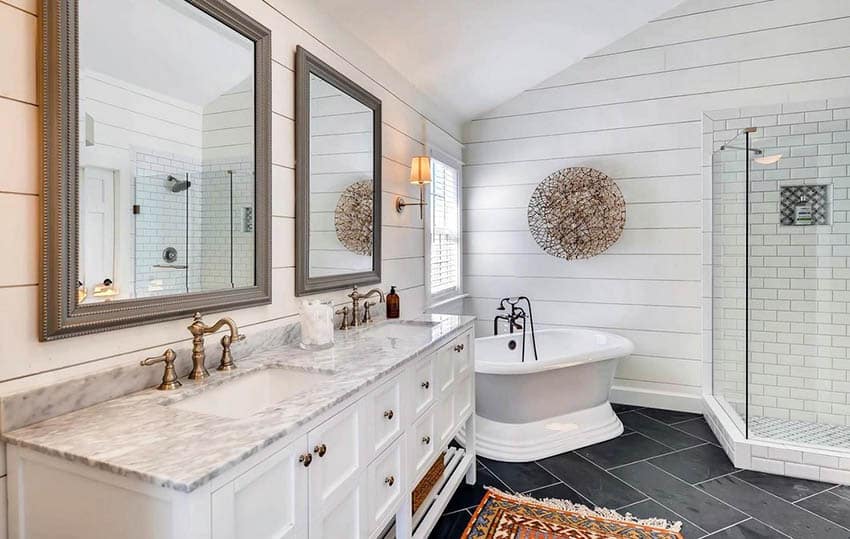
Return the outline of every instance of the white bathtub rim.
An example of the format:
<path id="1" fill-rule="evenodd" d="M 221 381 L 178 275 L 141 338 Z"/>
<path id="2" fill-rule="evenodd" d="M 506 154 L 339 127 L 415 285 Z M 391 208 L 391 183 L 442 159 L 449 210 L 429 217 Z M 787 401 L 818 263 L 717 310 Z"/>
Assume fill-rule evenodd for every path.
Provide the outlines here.
<path id="1" fill-rule="evenodd" d="M 565 333 L 583 333 L 606 336 L 610 342 L 595 349 L 570 356 L 551 359 L 534 360 L 533 354 L 523 362 L 486 361 L 476 357 L 474 363 L 476 373 L 485 374 L 527 374 L 572 367 L 593 362 L 625 357 L 630 355 L 634 350 L 634 345 L 631 340 L 616 334 L 601 331 L 591 330 L 561 329 L 547 329 L 536 333 L 550 332 Z M 489 340 L 500 338 L 504 339 L 504 335 L 493 336 L 476 338 L 476 341 Z M 476 348 L 476 356 L 480 349 Z"/>
<path id="2" fill-rule="evenodd" d="M 479 456 L 505 462 L 528 462 L 543 459 L 615 438 L 623 433 L 624 428 L 622 423 L 611 407 L 608 401 L 602 404 L 594 407 L 530 423 L 512 424 L 490 420 L 476 415 L 476 450 Z M 551 423 L 575 423 L 578 428 L 567 433 L 546 428 Z M 464 443 L 463 437 L 459 436 L 460 441 Z"/>

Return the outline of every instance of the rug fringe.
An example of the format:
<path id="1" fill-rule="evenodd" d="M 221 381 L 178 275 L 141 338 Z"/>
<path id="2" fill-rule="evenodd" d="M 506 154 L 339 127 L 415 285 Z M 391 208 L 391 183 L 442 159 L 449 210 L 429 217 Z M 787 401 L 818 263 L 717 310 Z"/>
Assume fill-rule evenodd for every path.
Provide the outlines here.
<path id="1" fill-rule="evenodd" d="M 531 502 L 550 507 L 554 509 L 573 512 L 582 516 L 594 517 L 632 523 L 677 533 L 681 532 L 682 522 L 678 521 L 673 522 L 660 518 L 638 518 L 627 512 L 622 514 L 614 510 L 599 507 L 592 509 L 584 505 L 574 503 L 567 500 L 552 498 L 537 499 L 526 495 L 515 493 L 507 493 L 497 488 L 489 486 L 485 488 L 495 494 L 521 502 Z"/>

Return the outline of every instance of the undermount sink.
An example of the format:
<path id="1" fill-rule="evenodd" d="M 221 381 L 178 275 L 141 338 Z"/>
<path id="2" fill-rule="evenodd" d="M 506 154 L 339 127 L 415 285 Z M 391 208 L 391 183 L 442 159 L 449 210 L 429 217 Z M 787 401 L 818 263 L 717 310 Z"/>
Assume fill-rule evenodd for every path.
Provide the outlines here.
<path id="1" fill-rule="evenodd" d="M 272 368 L 244 375 L 170 405 L 172 408 L 236 419 L 243 418 L 270 407 L 292 396 L 310 389 L 328 379 L 332 375 L 290 369 Z"/>
<path id="2" fill-rule="evenodd" d="M 396 337 L 406 335 L 412 333 L 421 333 L 423 329 L 431 328 L 439 324 L 439 322 L 433 321 L 401 320 L 389 320 L 380 323 L 373 327 L 368 329 L 369 333 L 373 335 L 392 337 Z"/>

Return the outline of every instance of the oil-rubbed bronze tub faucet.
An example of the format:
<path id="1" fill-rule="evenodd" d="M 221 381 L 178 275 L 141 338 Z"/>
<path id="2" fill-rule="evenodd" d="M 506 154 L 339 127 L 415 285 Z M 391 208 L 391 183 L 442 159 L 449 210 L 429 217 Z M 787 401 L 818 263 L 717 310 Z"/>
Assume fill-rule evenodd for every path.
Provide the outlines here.
<path id="1" fill-rule="evenodd" d="M 200 380 L 208 377 L 209 373 L 205 367 L 205 361 L 204 338 L 206 334 L 214 333 L 227 324 L 231 332 L 221 338 L 222 351 L 221 362 L 216 370 L 223 371 L 228 371 L 236 368 L 231 356 L 230 347 L 233 342 L 244 340 L 245 336 L 239 333 L 236 324 L 232 319 L 224 317 L 211 326 L 205 324 L 200 313 L 195 313 L 192 324 L 187 327 L 193 337 L 193 347 L 192 354 L 193 368 L 188 378 L 194 380 Z"/>

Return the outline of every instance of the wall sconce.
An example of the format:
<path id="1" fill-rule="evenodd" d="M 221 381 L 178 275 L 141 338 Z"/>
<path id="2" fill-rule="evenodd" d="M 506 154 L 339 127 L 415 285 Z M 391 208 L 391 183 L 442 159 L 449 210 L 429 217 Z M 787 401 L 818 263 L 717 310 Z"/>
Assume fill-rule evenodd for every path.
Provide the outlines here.
<path id="1" fill-rule="evenodd" d="M 410 183 L 419 185 L 420 189 L 420 198 L 419 202 L 408 202 L 402 197 L 397 197 L 396 202 L 396 209 L 400 214 L 406 206 L 420 206 L 420 218 L 424 220 L 424 208 L 426 204 L 425 197 L 425 185 L 431 182 L 431 166 L 430 157 L 426 156 L 418 156 L 412 158 L 411 166 Z"/>

